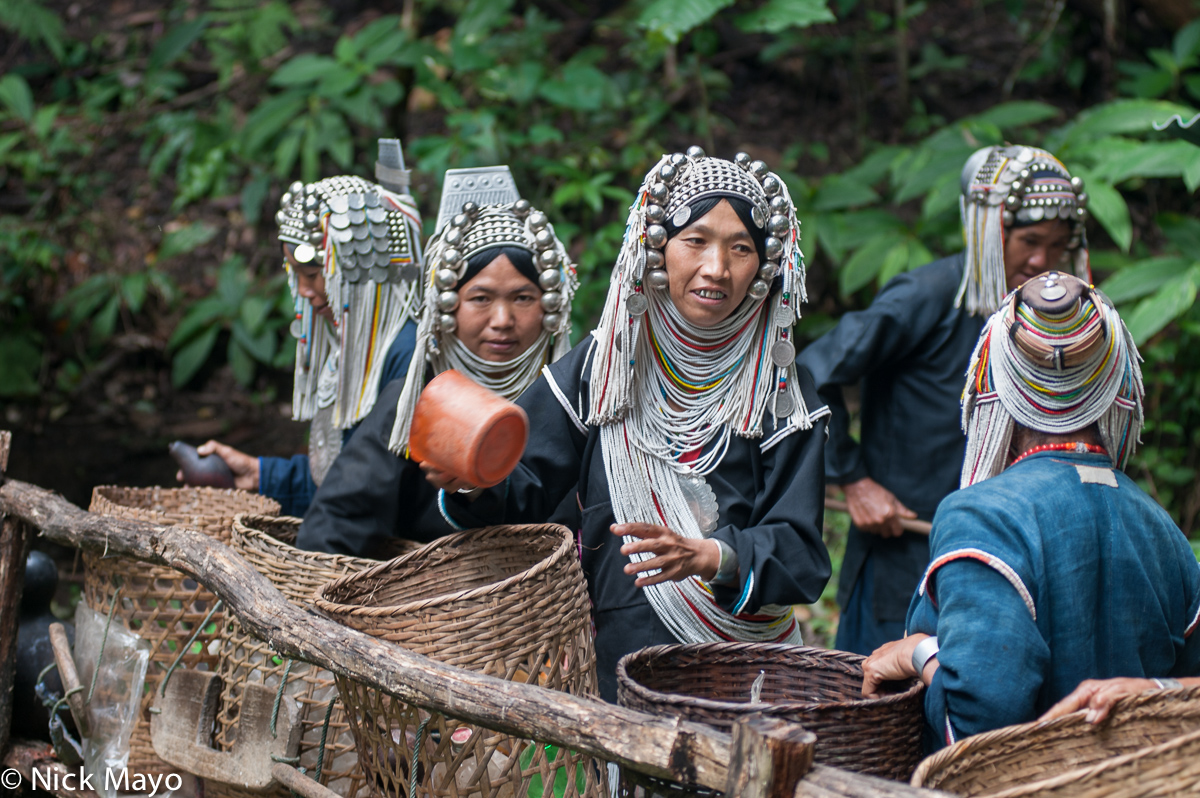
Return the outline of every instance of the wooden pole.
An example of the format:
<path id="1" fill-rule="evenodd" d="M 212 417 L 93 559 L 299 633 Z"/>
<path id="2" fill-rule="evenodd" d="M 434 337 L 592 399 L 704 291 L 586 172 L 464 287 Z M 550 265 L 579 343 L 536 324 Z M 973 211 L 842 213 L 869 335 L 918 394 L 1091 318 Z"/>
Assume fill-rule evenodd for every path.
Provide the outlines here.
<path id="1" fill-rule="evenodd" d="M 15 518 L 8 517 L 0 507 L 0 756 L 8 746 L 11 725 L 13 694 L 17 648 L 17 636 L 20 600 L 23 586 L 26 539 L 26 526 Z M 0 431 L 0 485 L 4 484 L 11 441 L 11 431 Z"/>
<path id="2" fill-rule="evenodd" d="M 932 527 L 931 523 L 923 521 L 911 519 L 900 519 L 901 528 L 906 531 L 911 531 L 920 534 L 929 535 Z M 827 498 L 824 502 L 825 509 L 849 513 L 848 505 L 843 501 Z"/>
<path id="3" fill-rule="evenodd" d="M 790 798 L 794 793 L 797 784 L 811 769 L 817 737 L 798 724 L 762 715 L 753 715 L 735 722 L 732 734 L 732 744 L 725 795 L 741 798 Z"/>
<path id="4" fill-rule="evenodd" d="M 278 654 L 312 663 L 374 687 L 417 706 L 512 735 L 550 743 L 624 765 L 649 775 L 723 791 L 726 786 L 731 737 L 704 725 L 655 716 L 600 702 L 479 674 L 439 663 L 291 605 L 268 581 L 230 548 L 196 531 L 180 526 L 165 527 L 138 520 L 105 517 L 85 512 L 49 491 L 12 479 L 0 487 L 0 511 L 26 522 L 57 543 L 131 557 L 186 572 L 218 595 L 248 631 L 268 643 Z M 908 798 L 941 794 L 902 784 L 816 766 L 801 782 L 794 795 Z"/>

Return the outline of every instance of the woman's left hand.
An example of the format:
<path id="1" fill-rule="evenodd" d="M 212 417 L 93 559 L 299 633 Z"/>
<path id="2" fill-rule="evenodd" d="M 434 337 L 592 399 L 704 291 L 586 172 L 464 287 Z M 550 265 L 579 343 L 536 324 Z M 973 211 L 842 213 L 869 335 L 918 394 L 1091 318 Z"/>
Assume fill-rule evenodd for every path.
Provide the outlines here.
<path id="1" fill-rule="evenodd" d="M 628 564 L 623 568 L 626 574 L 633 575 L 658 569 L 660 573 L 638 577 L 635 583 L 639 588 L 667 581 L 680 581 L 691 576 L 698 576 L 707 580 L 715 577 L 720 563 L 720 549 L 716 541 L 711 539 L 697 540 L 683 537 L 664 526 L 641 523 L 613 524 L 610 529 L 614 535 L 635 537 L 640 539 L 622 545 L 620 552 L 625 555 L 641 552 L 654 554 L 652 558 L 642 562 Z"/>
<path id="2" fill-rule="evenodd" d="M 468 492 L 474 491 L 476 487 L 448 472 L 441 471 L 427 463 L 421 463 L 419 466 L 429 483 L 436 487 L 441 489 L 448 493 L 459 491 Z"/>

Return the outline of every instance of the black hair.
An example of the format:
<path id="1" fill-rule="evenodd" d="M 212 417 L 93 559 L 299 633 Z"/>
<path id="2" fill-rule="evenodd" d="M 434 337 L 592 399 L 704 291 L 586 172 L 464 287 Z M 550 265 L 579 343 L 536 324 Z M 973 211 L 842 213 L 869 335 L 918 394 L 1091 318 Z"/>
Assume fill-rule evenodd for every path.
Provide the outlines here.
<path id="1" fill-rule="evenodd" d="M 664 225 L 668 233 L 668 239 L 673 238 L 680 232 L 703 217 L 723 200 L 728 201 L 746 229 L 754 243 L 760 262 L 766 262 L 765 243 L 767 236 L 766 228 L 755 225 L 753 218 L 753 206 L 749 201 L 740 196 L 721 194 L 702 198 L 689 203 L 691 214 L 682 227 L 676 227 L 671 219 L 667 219 Z"/>
<path id="2" fill-rule="evenodd" d="M 487 248 L 473 255 L 467 260 L 467 266 L 462 278 L 458 282 L 458 290 L 462 288 L 485 268 L 502 255 L 507 256 L 519 273 L 536 286 L 538 286 L 539 273 L 535 266 L 532 253 L 524 248 L 511 245 L 501 245 Z"/>

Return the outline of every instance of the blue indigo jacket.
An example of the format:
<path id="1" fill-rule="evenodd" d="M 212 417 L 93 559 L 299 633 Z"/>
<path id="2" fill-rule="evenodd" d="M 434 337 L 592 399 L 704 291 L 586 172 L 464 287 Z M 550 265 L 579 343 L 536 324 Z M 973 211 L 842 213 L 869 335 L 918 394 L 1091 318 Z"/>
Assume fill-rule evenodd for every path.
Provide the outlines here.
<path id="1" fill-rule="evenodd" d="M 946 497 L 933 520 L 930 563 L 910 606 L 906 629 L 939 637 L 938 669 L 924 699 L 932 747 L 1003 726 L 1032 721 L 1086 679 L 1200 675 L 1200 635 L 1194 634 L 1200 609 L 1200 569 L 1188 542 L 1167 513 L 1103 455 L 1045 451 L 1027 456 L 998 475 Z"/>

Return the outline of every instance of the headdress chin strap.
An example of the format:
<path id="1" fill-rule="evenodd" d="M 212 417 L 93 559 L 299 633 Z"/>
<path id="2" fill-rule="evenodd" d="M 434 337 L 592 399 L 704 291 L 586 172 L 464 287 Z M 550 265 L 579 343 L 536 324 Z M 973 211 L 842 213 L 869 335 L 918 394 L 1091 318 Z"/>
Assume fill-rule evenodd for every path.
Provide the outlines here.
<path id="1" fill-rule="evenodd" d="M 963 398 L 963 427 L 968 439 L 960 484 L 963 488 L 998 474 L 1006 467 L 1015 423 L 1045 434 L 1065 435 L 1095 425 L 1115 468 L 1124 468 L 1137 445 L 1143 422 L 1143 389 L 1139 354 L 1128 330 L 1107 298 L 1080 279 L 1053 271 L 1030 281 L 1004 299 L 1003 306 L 988 321 L 972 357 Z"/>
<path id="2" fill-rule="evenodd" d="M 1072 226 L 1072 234 L 1067 257 L 1076 276 L 1091 281 L 1084 227 L 1088 199 L 1082 178 L 1071 176 L 1064 165 L 1048 151 L 1024 146 L 994 146 L 980 149 L 969 158 L 962 172 L 960 204 L 965 248 L 965 267 L 955 306 L 960 307 L 965 301 L 968 312 L 975 316 L 994 313 L 1008 291 L 1004 263 L 1004 238 L 1007 229 L 1061 218 Z"/>

